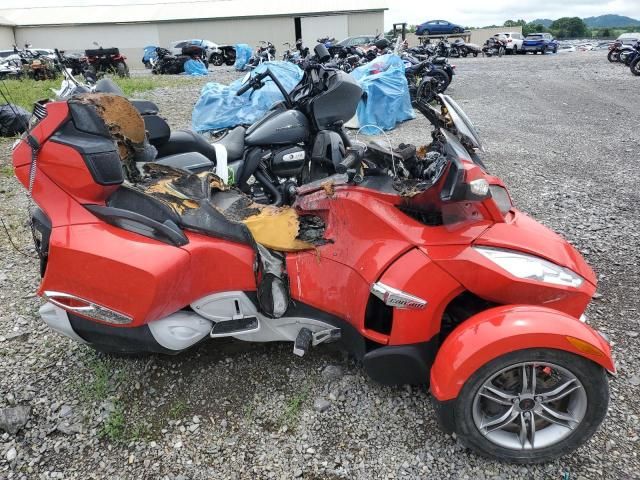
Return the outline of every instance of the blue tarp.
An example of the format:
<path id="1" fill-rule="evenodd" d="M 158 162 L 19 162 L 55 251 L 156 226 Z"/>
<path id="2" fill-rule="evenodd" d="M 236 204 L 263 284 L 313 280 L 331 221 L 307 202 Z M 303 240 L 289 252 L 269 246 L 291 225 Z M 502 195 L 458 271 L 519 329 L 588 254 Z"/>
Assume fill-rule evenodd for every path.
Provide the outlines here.
<path id="1" fill-rule="evenodd" d="M 157 58 L 156 47 L 157 46 L 150 45 L 149 46 L 145 46 L 143 50 L 143 63 L 147 62 L 153 59 Z"/>
<path id="2" fill-rule="evenodd" d="M 365 98 L 358 103 L 357 116 L 359 125 L 364 127 L 361 132 L 368 135 L 380 134 L 380 130 L 365 125 L 376 125 L 385 130 L 392 130 L 397 123 L 415 118 L 408 89 L 408 84 L 404 73 L 405 67 L 401 58 L 393 54 L 387 54 L 379 57 L 363 66 L 356 68 L 351 73 L 366 94 Z"/>
<path id="3" fill-rule="evenodd" d="M 234 66 L 236 70 L 243 71 L 246 69 L 247 64 L 253 53 L 252 48 L 247 44 L 235 44 L 234 48 L 236 52 L 236 58 Z"/>
<path id="4" fill-rule="evenodd" d="M 208 75 L 208 70 L 202 61 L 198 60 L 191 59 L 184 62 L 184 74 L 194 76 L 204 76 Z"/>
<path id="5" fill-rule="evenodd" d="M 238 79 L 227 86 L 216 82 L 207 83 L 203 88 L 192 114 L 192 123 L 193 129 L 199 132 L 228 128 L 243 124 L 251 124 L 262 117 L 271 107 L 274 103 L 283 100 L 282 94 L 272 80 L 267 77 L 263 80 L 264 86 L 258 90 L 251 89 L 240 96 L 236 96 L 236 92 L 243 86 L 242 79 Z M 250 73 L 252 77 L 265 71 L 269 68 L 289 93 L 302 79 L 303 71 L 293 63 L 281 61 L 263 62 Z"/>

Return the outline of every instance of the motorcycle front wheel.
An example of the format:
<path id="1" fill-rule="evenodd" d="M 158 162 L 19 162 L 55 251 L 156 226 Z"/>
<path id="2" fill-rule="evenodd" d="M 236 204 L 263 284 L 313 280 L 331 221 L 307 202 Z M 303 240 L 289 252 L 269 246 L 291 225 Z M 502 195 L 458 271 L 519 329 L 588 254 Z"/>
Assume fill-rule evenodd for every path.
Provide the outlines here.
<path id="1" fill-rule="evenodd" d="M 437 92 L 432 83 L 430 78 L 426 76 L 421 82 L 416 92 L 415 97 L 415 102 L 425 102 L 429 103 L 434 100 Z"/>
<path id="2" fill-rule="evenodd" d="M 481 455 L 517 463 L 538 463 L 550 461 L 571 452 L 590 439 L 604 419 L 609 401 L 608 379 L 603 368 L 586 358 L 564 351 L 553 349 L 524 349 L 506 354 L 484 365 L 468 379 L 455 402 L 455 421 L 458 438 L 467 446 Z"/>
<path id="3" fill-rule="evenodd" d="M 425 79 L 434 78 L 437 80 L 437 84 L 436 91 L 438 93 L 443 93 L 447 88 L 451 80 L 448 74 L 443 70 L 435 68 L 437 69 L 434 69 L 426 75 Z"/>

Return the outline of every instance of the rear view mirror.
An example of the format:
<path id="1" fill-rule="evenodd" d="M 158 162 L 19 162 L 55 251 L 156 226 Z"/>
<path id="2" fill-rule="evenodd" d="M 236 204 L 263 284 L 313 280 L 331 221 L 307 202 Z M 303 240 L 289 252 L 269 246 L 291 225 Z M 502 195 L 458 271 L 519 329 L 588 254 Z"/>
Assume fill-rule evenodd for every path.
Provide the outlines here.
<path id="1" fill-rule="evenodd" d="M 327 49 L 324 44 L 320 43 L 314 48 L 314 52 L 319 62 L 325 62 L 330 59 L 330 55 L 328 50 Z"/>

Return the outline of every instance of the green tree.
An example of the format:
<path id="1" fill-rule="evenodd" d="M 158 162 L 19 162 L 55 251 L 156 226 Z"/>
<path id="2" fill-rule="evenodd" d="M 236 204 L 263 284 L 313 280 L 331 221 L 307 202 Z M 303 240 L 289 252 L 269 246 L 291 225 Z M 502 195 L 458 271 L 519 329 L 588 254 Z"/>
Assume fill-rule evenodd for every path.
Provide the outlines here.
<path id="1" fill-rule="evenodd" d="M 563 17 L 554 21 L 551 25 L 550 29 L 557 38 L 572 38 L 585 37 L 589 35 L 589 30 L 583 20 L 578 17 Z"/>
<path id="2" fill-rule="evenodd" d="M 520 26 L 524 27 L 527 23 L 525 20 L 521 19 L 516 21 L 512 20 L 509 20 L 505 21 L 503 26 L 506 27 L 516 27 Z"/>
<path id="3" fill-rule="evenodd" d="M 545 31 L 547 29 L 541 24 L 526 23 L 523 27 L 523 34 L 526 36 L 533 33 L 540 33 Z"/>

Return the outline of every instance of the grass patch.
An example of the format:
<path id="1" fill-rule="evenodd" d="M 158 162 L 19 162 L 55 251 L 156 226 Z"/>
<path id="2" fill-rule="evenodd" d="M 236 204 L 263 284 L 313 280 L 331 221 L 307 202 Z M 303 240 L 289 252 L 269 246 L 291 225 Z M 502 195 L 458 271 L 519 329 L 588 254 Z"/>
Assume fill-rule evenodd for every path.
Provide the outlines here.
<path id="1" fill-rule="evenodd" d="M 13 167 L 9 165 L 0 165 L 0 177 L 6 178 L 10 178 L 13 177 Z"/>
<path id="2" fill-rule="evenodd" d="M 113 387 L 111 380 L 116 380 L 117 370 L 114 374 L 114 368 L 110 359 L 95 356 L 85 365 L 90 373 L 90 377 L 88 381 L 81 383 L 78 387 L 81 397 L 87 402 L 94 402 L 101 401 L 107 398 Z"/>
<path id="3" fill-rule="evenodd" d="M 309 387 L 305 386 L 302 391 L 294 395 L 287 403 L 279 419 L 280 425 L 294 428 L 303 406 L 309 396 Z"/>
<path id="4" fill-rule="evenodd" d="M 105 421 L 99 433 L 100 437 L 115 443 L 127 443 L 138 440 L 147 440 L 151 435 L 151 428 L 150 424 L 144 421 L 137 409 L 125 412 L 123 407 L 118 403 L 114 410 Z"/>
<path id="5" fill-rule="evenodd" d="M 168 412 L 168 417 L 174 420 L 177 420 L 183 417 L 187 411 L 188 407 L 187 403 L 184 400 L 180 399 L 173 402 Z"/>
<path id="6" fill-rule="evenodd" d="M 36 81 L 31 79 L 14 80 L 14 79 L 0 82 L 0 87 L 3 93 L 8 95 L 10 102 L 17 104 L 31 112 L 34 103 L 39 100 L 46 99 L 53 99 L 55 96 L 51 89 L 59 89 L 63 78 L 60 76 L 55 80 Z M 146 76 L 125 78 L 114 77 L 108 76 L 124 91 L 127 96 L 161 87 L 168 87 L 181 85 L 195 81 L 194 79 L 178 77 Z M 4 104 L 4 99 L 0 102 Z"/>

